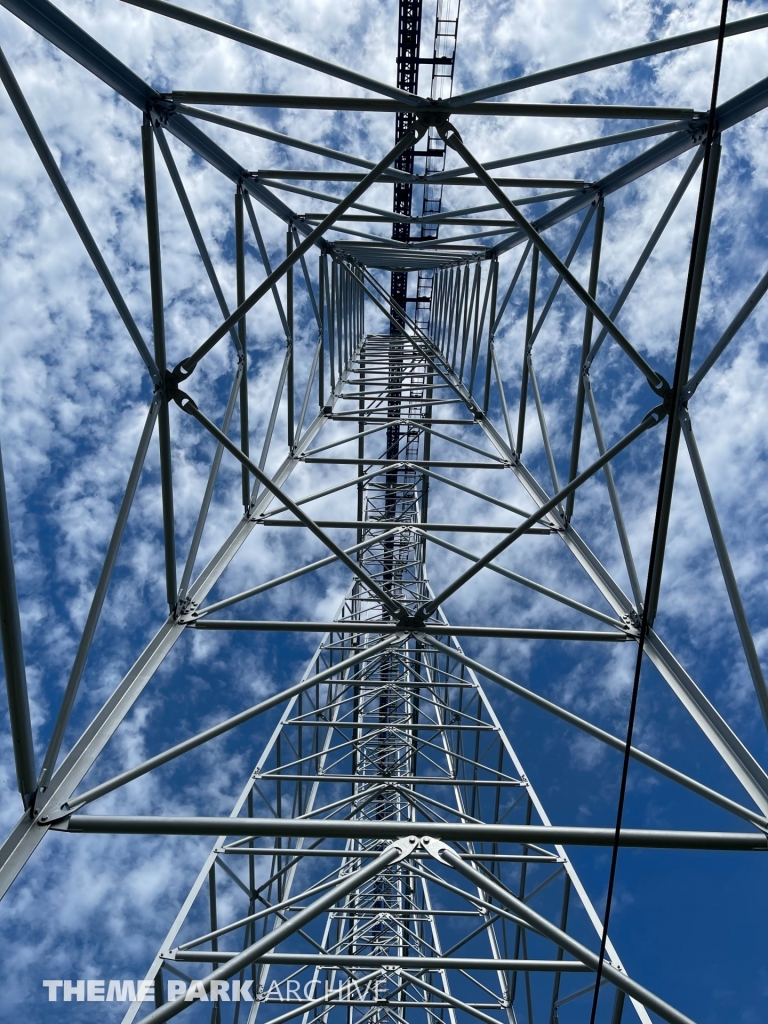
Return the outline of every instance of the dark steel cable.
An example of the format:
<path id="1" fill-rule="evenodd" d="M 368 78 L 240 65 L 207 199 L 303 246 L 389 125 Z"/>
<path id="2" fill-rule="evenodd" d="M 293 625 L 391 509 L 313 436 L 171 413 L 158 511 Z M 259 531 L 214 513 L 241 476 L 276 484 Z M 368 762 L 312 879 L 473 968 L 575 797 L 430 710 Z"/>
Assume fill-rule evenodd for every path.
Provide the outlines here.
<path id="1" fill-rule="evenodd" d="M 703 217 L 713 139 L 715 134 L 717 100 L 728 4 L 728 0 L 722 0 L 706 140 L 692 241 L 673 384 L 669 396 L 668 424 L 660 474 L 658 495 L 649 560 L 646 587 L 628 720 L 619 793 L 614 841 L 612 851 L 600 948 L 590 1020 L 590 1024 L 595 1024 L 605 957 L 610 915 L 614 890 L 621 830 L 625 803 L 630 758 L 644 651 L 644 643 L 649 627 L 649 607 L 655 567 L 660 549 L 661 510 L 667 475 L 675 468 L 670 465 L 673 431 L 685 382 L 682 378 L 684 347 L 693 288 L 694 274 Z"/>

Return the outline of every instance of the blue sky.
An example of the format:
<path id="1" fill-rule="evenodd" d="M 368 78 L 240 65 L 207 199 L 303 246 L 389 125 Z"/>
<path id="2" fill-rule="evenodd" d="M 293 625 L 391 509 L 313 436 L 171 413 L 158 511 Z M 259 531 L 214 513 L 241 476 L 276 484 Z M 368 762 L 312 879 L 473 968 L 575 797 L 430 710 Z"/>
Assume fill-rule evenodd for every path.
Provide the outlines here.
<path id="1" fill-rule="evenodd" d="M 4 95 L 0 123 L 6 157 L 0 170 L 3 322 L 0 350 L 0 422 L 38 759 L 47 743 L 151 395 L 150 382 Z M 205 840 L 48 836 L 1 907 L 4 1002 L 32 1022 L 121 1019 L 119 1009 L 47 1005 L 42 978 L 142 976 L 209 848 Z M 622 852 L 610 931 L 628 971 L 701 1023 L 763 1021 L 768 990 L 763 934 L 768 905 L 764 859 L 757 854 Z M 146 338 L 151 336 L 138 112 L 2 10 L 0 40 L 37 119 Z M 766 309 L 759 306 L 690 403 L 694 426 L 759 652 L 765 664 L 768 620 L 764 596 L 766 507 Z M 93 778 L 103 778 L 294 681 L 312 654 L 314 638 L 206 634 L 181 639 L 111 741 Z M 716 23 L 714 3 L 672 4 L 463 0 L 459 34 L 457 92 L 662 35 Z M 768 764 L 768 745 L 686 454 L 681 452 L 657 630 L 762 765 Z M 352 87 L 114 1 L 68 2 L 60 6 L 156 88 L 353 93 Z M 763 112 L 724 135 L 721 174 L 693 363 L 696 367 L 766 269 L 766 116 Z M 153 442 L 65 747 L 89 721 L 164 619 L 165 609 L 157 447 Z M 489 694 L 553 822 L 612 825 L 620 759 L 488 683 Z M 195 8 L 388 81 L 394 81 L 397 4 L 290 0 L 278 5 L 199 3 Z M 632 647 L 467 641 L 467 652 L 615 733 L 624 730 L 633 666 Z M 102 813 L 228 814 L 270 724 L 260 721 L 105 800 Z M 698 182 L 695 178 L 621 315 L 620 326 L 652 363 L 671 378 Z M 515 97 L 553 101 L 650 102 L 707 108 L 715 46 L 708 44 L 683 53 L 547 85 Z M 217 324 L 219 315 L 167 175 L 158 158 L 169 362 L 173 365 Z M 638 745 L 744 803 L 746 795 L 656 671 L 645 662 L 636 735 Z M 599 301 L 610 307 L 691 158 L 687 154 L 608 199 Z M 563 288 L 536 346 L 536 362 L 559 472 L 565 475 L 582 313 Z M 484 576 L 448 602 L 451 622 L 581 626 L 579 617 L 502 579 Z M 270 127 L 375 159 L 392 143 L 392 115 L 236 111 Z M 229 302 L 234 305 L 232 186 L 170 140 Z M 640 827 L 741 829 L 735 819 L 633 765 L 625 823 Z M 468 146 L 482 159 L 528 151 L 635 125 L 465 118 L 459 124 Z M 657 430 L 619 460 L 615 471 L 641 580 L 645 577 L 662 435 Z M 617 348 L 606 343 L 595 371 L 595 393 L 608 439 L 616 440 L 655 403 Z M 212 594 L 222 596 L 315 557 L 315 544 L 287 530 L 255 533 Z M 191 536 L 213 446 L 193 423 L 173 416 L 177 527 L 183 552 Z M 253 437 L 260 445 L 282 356 L 283 333 L 273 304 L 265 300 L 249 320 Z M 600 598 L 557 538 L 531 538 L 506 555 L 503 564 L 590 603 Z M 263 617 L 332 618 L 349 582 L 333 567 L 247 606 Z M 594 481 L 577 501 L 577 527 L 625 589 L 626 579 L 602 481 Z M 727 99 L 765 75 L 767 36 L 726 40 L 720 96 Z M 321 160 L 210 125 L 205 129 L 249 167 L 324 167 Z M 240 517 L 239 473 L 225 460 L 198 566 L 210 556 Z M 496 338 L 500 365 L 515 416 L 526 305 L 515 295 Z M 518 173 L 595 179 L 646 144 L 526 165 Z M 217 420 L 223 413 L 233 358 L 222 344 L 194 376 L 194 395 Z M 20 813 L 5 718 L 0 723 L 0 825 L 9 831 Z M 297 280 L 298 387 L 302 387 L 316 334 L 303 285 Z M 592 899 L 603 908 L 608 854 L 580 850 L 573 857 Z M 478 505 L 436 487 L 430 506 L 435 520 L 478 515 Z M 548 473 L 540 436 L 530 415 L 524 461 L 541 481 Z M 285 246 L 284 226 L 264 211 L 259 218 L 273 264 Z M 458 571 L 462 561 L 441 555 L 428 564 L 436 591 Z M 564 256 L 578 227 L 574 219 L 548 233 L 550 243 Z M 520 486 L 499 473 L 494 493 L 515 504 L 524 498 Z M 293 495 L 315 488 L 321 475 L 302 468 L 290 481 Z M 572 267 L 581 281 L 587 278 L 591 226 Z M 461 188 L 446 201 L 458 207 L 484 201 L 478 189 Z M 500 284 L 508 282 L 520 256 L 515 249 L 502 258 Z M 732 3 L 729 20 L 762 12 L 760 4 Z M 247 272 L 251 288 L 264 272 L 251 245 Z M 377 185 L 369 197 L 376 206 L 391 204 L 391 187 Z M 298 213 L 322 208 L 308 199 L 282 194 Z M 349 507 L 337 498 L 322 510 L 346 518 Z M 433 9 L 425 3 L 424 39 L 431 40 Z M 381 318 L 369 307 L 368 324 L 382 330 Z"/>

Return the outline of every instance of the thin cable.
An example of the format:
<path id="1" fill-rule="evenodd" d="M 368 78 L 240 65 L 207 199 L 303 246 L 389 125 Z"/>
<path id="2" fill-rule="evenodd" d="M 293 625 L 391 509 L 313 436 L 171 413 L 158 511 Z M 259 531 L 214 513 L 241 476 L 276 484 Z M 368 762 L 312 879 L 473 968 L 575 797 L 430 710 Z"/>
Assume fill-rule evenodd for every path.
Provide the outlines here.
<path id="1" fill-rule="evenodd" d="M 615 835 L 612 851 L 604 919 L 590 1020 L 590 1024 L 595 1024 L 605 957 L 610 916 L 613 897 L 630 759 L 630 751 L 633 735 L 644 651 L 644 643 L 649 627 L 649 606 L 655 566 L 660 546 L 660 514 L 666 479 L 670 469 L 670 456 L 674 423 L 682 395 L 682 362 L 693 287 L 694 272 L 701 229 L 712 145 L 715 132 L 716 109 L 728 4 L 728 0 L 722 0 L 707 133 L 696 216 L 693 233 L 674 377 L 669 399 L 669 417 L 659 482 L 659 488 L 649 560 L 646 588 L 628 720 L 616 820 Z"/>

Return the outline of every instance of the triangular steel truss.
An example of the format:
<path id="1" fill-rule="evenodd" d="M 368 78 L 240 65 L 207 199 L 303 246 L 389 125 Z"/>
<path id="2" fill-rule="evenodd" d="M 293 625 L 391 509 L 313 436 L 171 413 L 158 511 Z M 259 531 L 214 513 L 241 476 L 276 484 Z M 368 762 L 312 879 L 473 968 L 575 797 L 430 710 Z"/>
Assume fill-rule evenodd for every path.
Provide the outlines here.
<path id="1" fill-rule="evenodd" d="M 156 92 L 46 0 L 1 0 L 11 11 L 141 110 L 154 348 L 149 348 L 78 209 L 4 57 L 0 56 L 2 81 L 153 382 L 154 396 L 63 703 L 41 768 L 32 748 L 4 491 L 0 489 L 5 667 L 24 816 L 0 851 L 0 891 L 5 892 L 47 832 L 211 835 L 216 842 L 148 974 L 157 1002 L 149 1014 L 135 1001 L 124 1020 L 165 1021 L 180 1013 L 215 1022 L 405 1022 L 585 1020 L 601 984 L 612 991 L 602 1002 L 604 1019 L 690 1021 L 624 967 L 566 851 L 571 845 L 764 851 L 768 845 L 768 775 L 654 629 L 680 440 L 690 456 L 760 710 L 768 723 L 768 692 L 693 432 L 688 402 L 768 288 L 767 273 L 694 372 L 692 353 L 724 133 L 768 105 L 768 79 L 704 112 L 675 108 L 487 102 L 519 89 L 717 39 L 768 28 L 766 14 L 433 102 L 162 0 L 132 0 L 137 6 L 279 56 L 375 94 L 378 98 Z M 631 645 L 651 662 L 745 792 L 742 804 L 632 745 L 632 736 L 616 736 L 463 652 L 460 637 Z M 202 630 L 318 632 L 321 642 L 299 683 L 88 790 L 84 779 L 174 644 Z M 741 831 L 718 833 L 651 829 L 553 826 L 479 678 L 491 681 L 735 816 Z M 159 435 L 168 618 L 82 735 L 59 756 L 154 428 Z M 98 799 L 277 707 L 283 709 L 229 818 L 99 815 Z M 695 180 L 701 182 L 677 361 L 669 381 L 641 341 L 620 327 L 621 310 L 678 205 Z M 166 368 L 161 231 L 156 180 L 166 166 L 224 318 L 174 368 Z M 413 126 L 379 162 L 287 137 L 207 110 L 224 104 L 408 112 Z M 599 301 L 603 228 L 611 195 L 688 153 L 678 185 L 611 309 Z M 634 117 L 650 126 L 482 165 L 455 129 L 459 116 Z M 188 146 L 234 184 L 237 308 L 229 310 L 172 153 L 177 142 Z M 646 587 L 624 523 L 614 467 L 653 431 L 666 434 L 655 529 Z M 564 451 L 550 434 L 536 345 L 560 293 L 581 304 L 583 337 L 566 339 L 573 358 L 573 428 Z M 579 629 L 517 623 L 513 602 L 488 626 L 448 623 L 442 604 L 483 572 L 534 591 L 575 616 Z M 339 562 L 353 579 L 336 618 L 331 622 L 234 618 L 234 606 Z M 182 410 L 213 438 L 209 478 L 181 575 L 178 571 L 170 433 Z M 321 557 L 235 594 L 210 594 L 251 533 L 299 529 L 315 536 Z M 364 204 L 367 190 L 380 181 L 486 188 L 489 203 L 409 217 L 423 232 L 407 244 L 374 232 L 403 216 Z M 248 171 L 197 127 L 202 119 L 356 167 L 353 172 Z M 507 568 L 503 556 L 515 544 L 564 545 L 595 591 L 594 606 Z M 599 180 L 495 177 L 498 168 L 595 148 L 611 153 L 661 135 Z M 237 459 L 244 513 L 205 568 L 196 565 L 221 459 Z M 267 395 L 248 362 L 248 332 L 265 298 L 275 301 L 287 343 L 275 395 Z M 624 565 L 618 580 L 578 531 L 581 489 L 588 480 L 605 489 Z M 228 343 L 233 351 L 225 415 L 217 426 L 193 374 L 209 352 Z M 496 338 L 526 285 L 523 362 L 514 386 L 504 377 Z M 440 140 L 461 162 L 424 178 L 396 169 L 397 158 L 421 139 Z M 317 323 L 308 365 L 298 365 L 293 288 L 300 273 Z M 287 255 L 273 270 L 256 214 L 258 206 L 287 225 Z M 420 275 L 418 323 L 384 286 L 391 273 Z M 249 293 L 244 276 L 247 231 L 262 256 L 264 279 Z M 288 183 L 315 178 L 353 183 L 343 199 Z M 330 205 L 331 213 L 299 215 L 280 198 L 280 191 Z M 255 396 L 272 410 L 264 436 L 254 438 L 248 415 Z M 571 220 L 571 247 L 560 255 L 551 229 Z M 467 498 L 472 521 L 433 516 Z M 570 267 L 591 239 L 587 285 Z M 434 222 L 471 231 L 439 239 L 426 227 Z M 333 495 L 334 519 L 320 519 L 312 509 Z M 611 440 L 602 432 L 597 393 L 611 416 Z M 389 328 L 391 334 L 366 331 L 365 311 Z M 328 467 L 349 469 L 343 483 L 324 479 Z M 543 455 L 524 462 L 534 430 Z M 427 568 L 445 557 L 435 590 Z M 547 211 L 532 221 L 526 211 L 541 202 Z M 534 193 L 509 199 L 515 187 Z"/>

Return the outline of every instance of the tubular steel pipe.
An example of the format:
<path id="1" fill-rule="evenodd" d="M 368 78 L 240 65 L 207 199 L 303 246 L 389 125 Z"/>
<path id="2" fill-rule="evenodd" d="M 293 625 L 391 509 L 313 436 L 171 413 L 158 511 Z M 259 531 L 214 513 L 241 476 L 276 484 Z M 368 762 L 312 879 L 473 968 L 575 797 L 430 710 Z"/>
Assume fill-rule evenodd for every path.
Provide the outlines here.
<path id="1" fill-rule="evenodd" d="M 651 56 L 717 40 L 720 29 L 718 25 L 641 44 L 595 57 L 588 58 L 552 69 L 536 72 L 492 86 L 474 90 L 454 97 L 447 104 L 458 113 L 462 106 L 495 96 L 578 75 L 602 68 L 646 58 Z M 725 37 L 759 30 L 768 27 L 768 13 L 738 20 L 725 25 Z"/>
<path id="2" fill-rule="evenodd" d="M 148 348 L 76 203 L 15 78 L 2 50 L 0 50 L 0 77 L 23 125 L 63 205 L 115 307 L 155 384 L 160 381 L 160 372 Z"/>
<path id="3" fill-rule="evenodd" d="M 601 963 L 601 958 L 586 947 L 533 910 L 496 881 L 473 868 L 460 858 L 449 847 L 426 840 L 424 844 L 439 861 L 450 866 L 525 922 L 528 927 L 554 942 L 593 970 L 601 966 L 602 975 L 617 987 L 672 1024 L 695 1024 L 691 1020 L 651 992 L 608 963 Z"/>
<path id="4" fill-rule="evenodd" d="M 581 443 L 585 395 L 585 390 L 583 374 L 587 357 L 590 351 L 594 318 L 592 312 L 587 308 L 585 315 L 581 355 L 577 377 L 577 389 L 571 455 L 569 469 L 569 481 L 577 476 Z M 604 199 L 600 197 L 597 203 L 597 214 L 595 219 L 588 291 L 592 298 L 596 299 L 597 293 L 605 211 Z M 568 521 L 572 519 L 576 494 L 572 492 L 566 500 L 565 514 Z"/>
<path id="5" fill-rule="evenodd" d="M 664 380 L 635 349 L 606 313 L 565 265 L 539 233 L 507 197 L 480 163 L 465 146 L 455 128 L 449 124 L 439 126 L 439 131 L 446 144 L 456 151 L 475 172 L 480 180 L 509 214 L 516 224 L 544 256 L 550 264 L 567 283 L 573 292 L 613 338 L 620 347 L 645 377 L 654 393 L 661 395 L 669 388 Z"/>
<path id="6" fill-rule="evenodd" d="M 531 959 L 493 959 L 450 956 L 419 957 L 415 956 L 403 957 L 388 954 L 384 957 L 348 954 L 300 954 L 280 953 L 263 955 L 257 963 L 293 966 L 315 966 L 323 968 L 371 968 L 384 965 L 388 968 L 405 967 L 415 971 L 459 970 L 518 971 L 576 973 L 589 972 L 590 968 L 578 961 Z M 168 958 L 172 962 L 194 962 L 205 963 L 228 962 L 239 954 L 232 951 L 183 950 L 174 952 L 173 956 Z"/>
<path id="7" fill-rule="evenodd" d="M 241 450 L 246 457 L 250 455 L 249 439 L 248 374 L 246 317 L 244 314 L 237 326 L 241 370 L 239 388 L 240 434 Z M 244 198 L 242 189 L 239 185 L 235 193 L 235 244 L 236 266 L 236 301 L 238 306 L 242 305 L 246 298 L 244 221 L 243 210 Z M 247 467 L 241 466 L 241 477 L 242 501 L 246 514 L 250 506 L 250 480 Z"/>
<path id="8" fill-rule="evenodd" d="M 624 741 L 517 683 L 471 658 L 459 649 L 447 646 L 433 636 L 429 641 L 431 646 L 483 676 L 617 750 L 623 752 L 626 746 Z M 744 819 L 753 822 L 760 828 L 768 829 L 768 819 L 756 811 L 749 809 L 660 761 L 635 747 L 630 747 L 630 756 L 640 763 Z"/>
<path id="9" fill-rule="evenodd" d="M 0 450 L 0 626 L 11 732 L 18 788 L 26 808 L 31 804 L 37 785 L 34 751 L 18 601 L 17 595 L 9 516 L 2 461 L 2 454 Z"/>
<path id="10" fill-rule="evenodd" d="M 146 114 L 141 131 L 144 175 L 153 333 L 155 360 L 163 377 L 160 387 L 162 398 L 158 413 L 163 529 L 165 560 L 166 597 L 171 613 L 175 610 L 178 594 L 177 579 L 171 441 L 167 379 L 161 250 L 154 152 L 154 129 L 150 119 Z"/>
<path id="11" fill-rule="evenodd" d="M 522 524 L 511 532 L 507 537 L 491 549 L 438 595 L 424 605 L 421 611 L 424 616 L 430 615 L 451 595 L 467 582 L 536 523 L 559 505 L 565 497 L 597 472 L 643 433 L 660 422 L 667 413 L 661 405 L 649 412 L 639 424 L 622 439 L 572 481 L 546 502 Z"/>
<path id="12" fill-rule="evenodd" d="M 259 620 L 238 620 L 234 619 L 216 620 L 205 618 L 190 622 L 190 628 L 208 630 L 314 632 L 322 632 L 376 634 L 376 633 L 395 634 L 410 626 L 407 622 L 389 622 L 378 620 L 335 621 L 329 622 Z M 526 628 L 482 627 L 414 623 L 411 627 L 423 635 L 460 636 L 518 639 L 605 642 L 622 642 L 633 639 L 633 635 L 624 631 L 596 631 Z"/>
<path id="13" fill-rule="evenodd" d="M 237 322 L 260 300 L 300 257 L 316 244 L 341 215 L 377 181 L 399 154 L 415 144 L 425 133 L 426 127 L 417 124 L 413 131 L 408 132 L 393 148 L 325 218 L 255 290 L 194 352 L 180 363 L 174 372 L 182 380 L 191 374 L 198 363 Z"/>
<path id="14" fill-rule="evenodd" d="M 333 906 L 347 895 L 408 854 L 417 841 L 415 837 L 393 843 L 371 862 L 343 877 L 334 888 L 294 915 L 240 953 L 226 964 L 202 979 L 204 989 L 208 993 L 212 981 L 229 979 L 249 966 L 284 940 L 297 932 L 319 915 Z M 170 1019 L 193 1003 L 182 1000 L 178 1000 L 171 1003 L 167 1003 L 144 1018 L 141 1024 L 159 1024 Z"/>
<path id="15" fill-rule="evenodd" d="M 687 411 L 681 410 L 680 417 L 683 436 L 687 447 L 723 578 L 764 722 L 768 729 L 768 690 L 737 583 L 708 482 Z"/>
<path id="16" fill-rule="evenodd" d="M 417 833 L 422 836 L 451 841 L 526 844 L 547 844 L 610 847 L 614 844 L 616 831 L 612 828 L 522 825 L 499 825 L 479 823 L 307 819 L 134 816 L 107 816 L 74 814 L 52 827 L 62 831 L 95 834 L 249 836 L 367 839 L 395 839 Z M 755 831 L 744 833 L 634 829 L 621 828 L 620 845 L 627 848 L 768 852 L 768 833 Z"/>
<path id="17" fill-rule="evenodd" d="M 390 98 L 404 105 L 410 110 L 426 106 L 426 101 L 405 91 L 331 62 L 302 52 L 293 48 L 216 19 L 205 16 L 162 0 L 123 0 L 127 3 L 201 29 L 281 58 Z"/>
<path id="18" fill-rule="evenodd" d="M 686 292 L 671 399 L 675 413 L 669 420 L 658 502 L 657 521 L 654 534 L 654 557 L 650 571 L 647 598 L 647 623 L 652 626 L 656 617 L 662 577 L 681 431 L 681 423 L 676 413 L 688 377 L 696 328 L 718 177 L 721 151 L 720 136 L 716 134 L 703 161 L 701 189 L 694 232 Z"/>
<path id="19" fill-rule="evenodd" d="M 157 392 L 148 413 L 104 561 L 78 647 L 75 658 L 45 757 L 39 780 L 40 790 L 45 790 L 49 778 L 54 769 L 93 640 L 118 554 L 151 439 L 161 399 Z M 0 565 L 0 577 L 4 575 Z"/>
<path id="20" fill-rule="evenodd" d="M 80 806 L 92 801 L 165 764 L 191 750 L 266 712 L 308 689 L 369 658 L 374 657 L 406 635 L 400 634 L 379 642 L 288 688 L 283 690 L 250 708 L 174 746 L 109 780 L 75 797 L 71 803 Z"/>

